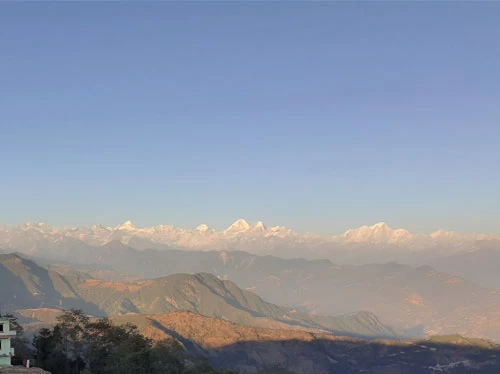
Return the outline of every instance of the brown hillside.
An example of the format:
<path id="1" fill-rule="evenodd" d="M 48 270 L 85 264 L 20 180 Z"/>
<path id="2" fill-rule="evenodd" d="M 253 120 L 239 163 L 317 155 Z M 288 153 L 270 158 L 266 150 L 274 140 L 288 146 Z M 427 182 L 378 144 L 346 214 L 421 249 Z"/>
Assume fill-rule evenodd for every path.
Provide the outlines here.
<path id="1" fill-rule="evenodd" d="M 120 324 L 131 323 L 137 326 L 143 335 L 158 341 L 175 335 L 198 344 L 204 349 L 214 349 L 244 341 L 272 341 L 299 340 L 308 342 L 316 339 L 337 340 L 341 339 L 330 334 L 324 333 L 318 330 L 290 329 L 290 326 L 286 325 L 287 329 L 279 329 L 245 326 L 222 320 L 208 317 L 189 312 L 174 312 L 169 314 L 157 315 L 129 315 L 113 318 L 114 322 Z M 350 340 L 343 336 L 342 340 Z"/>

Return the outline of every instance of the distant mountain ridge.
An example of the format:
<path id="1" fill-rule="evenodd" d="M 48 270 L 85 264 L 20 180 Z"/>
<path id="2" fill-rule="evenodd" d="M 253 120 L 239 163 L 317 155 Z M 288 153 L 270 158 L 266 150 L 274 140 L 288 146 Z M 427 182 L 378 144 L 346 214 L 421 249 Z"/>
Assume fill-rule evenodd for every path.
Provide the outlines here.
<path id="1" fill-rule="evenodd" d="M 78 279 L 81 284 L 90 279 L 96 288 L 118 284 L 134 284 L 143 279 L 161 279 L 165 276 L 181 273 L 213 273 L 220 279 L 233 281 L 239 287 L 253 292 L 270 302 L 300 311 L 322 315 L 335 315 L 367 310 L 414 336 L 457 333 L 468 336 L 500 340 L 500 291 L 480 287 L 473 282 L 448 274 L 439 272 L 428 266 L 414 267 L 395 263 L 339 266 L 328 260 L 284 259 L 271 256 L 259 256 L 245 252 L 215 251 L 150 250 L 138 251 L 118 241 L 114 241 L 98 248 L 88 247 L 87 251 L 76 254 L 69 253 L 65 261 L 78 261 L 78 264 L 41 259 L 35 260 L 68 279 Z M 133 311 L 134 300 L 126 303 L 123 311 Z M 119 303 L 109 304 L 105 307 L 116 310 L 121 308 Z M 114 296 L 114 291 L 110 288 L 110 296 L 117 300 L 124 300 Z M 142 308 L 146 314 L 152 311 Z M 88 290 L 93 293 L 95 288 Z"/>
<path id="2" fill-rule="evenodd" d="M 14 254 L 0 255 L 0 284 L 10 286 L 0 288 L 1 309 L 5 312 L 11 312 L 19 309 L 54 308 L 62 309 L 77 308 L 95 316 L 112 316 L 136 313 L 161 314 L 176 311 L 188 311 L 245 325 L 285 329 L 301 329 L 320 330 L 340 335 L 370 337 L 397 337 L 396 333 L 390 328 L 381 323 L 372 313 L 362 312 L 341 316 L 314 316 L 266 302 L 254 293 L 241 289 L 231 282 L 206 273 L 192 274 L 176 274 L 145 281 L 129 282 L 110 282 L 78 277 L 65 277 L 58 273 L 39 266 L 33 262 Z"/>
<path id="3" fill-rule="evenodd" d="M 129 221 L 114 227 L 104 227 L 98 224 L 91 227 L 53 227 L 45 223 L 25 224 L 13 227 L 0 227 L 0 248 L 10 248 L 30 253 L 64 247 L 101 246 L 109 242 L 118 240 L 137 249 L 169 249 L 174 248 L 196 250 L 243 250 L 259 254 L 271 254 L 287 257 L 330 258 L 338 262 L 348 263 L 357 261 L 348 261 L 360 251 L 368 250 L 378 254 L 384 252 L 391 256 L 405 249 L 418 254 L 432 249 L 433 254 L 449 255 L 461 251 L 478 249 L 477 242 L 492 241 L 500 245 L 500 235 L 490 234 L 463 234 L 441 230 L 428 234 L 415 234 L 403 229 L 394 229 L 382 222 L 373 225 L 347 230 L 344 234 L 337 236 L 324 236 L 313 234 L 299 234 L 283 226 L 268 227 L 260 221 L 252 225 L 243 219 L 239 219 L 224 230 L 217 231 L 203 224 L 194 229 L 183 229 L 168 225 L 160 225 L 152 227 L 138 228 Z M 346 258 L 345 249 L 350 251 Z"/>

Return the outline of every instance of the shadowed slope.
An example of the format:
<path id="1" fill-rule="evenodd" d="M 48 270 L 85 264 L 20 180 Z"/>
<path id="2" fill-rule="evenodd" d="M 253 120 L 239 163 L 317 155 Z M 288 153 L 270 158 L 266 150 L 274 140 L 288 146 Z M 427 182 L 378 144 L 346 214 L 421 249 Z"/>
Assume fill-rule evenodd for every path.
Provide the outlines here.
<path id="1" fill-rule="evenodd" d="M 42 307 L 63 308 L 78 308 L 83 309 L 94 315 L 100 316 L 104 313 L 92 303 L 88 303 L 79 296 L 69 281 L 58 273 L 46 269 L 39 266 L 33 262 L 25 259 L 15 254 L 0 255 L 0 292 L 1 308 L 6 312 L 21 308 L 38 308 Z"/>
<path id="2" fill-rule="evenodd" d="M 269 329 L 245 326 L 186 312 L 177 312 L 164 315 L 130 315 L 113 318 L 113 322 L 119 324 L 132 323 L 138 326 L 141 333 L 155 340 L 168 339 L 177 339 L 190 353 L 206 355 L 213 365 L 223 368 L 237 369 L 242 374 L 259 372 L 274 373 L 280 367 L 293 373 L 326 373 L 425 374 L 440 372 L 452 374 L 497 374 L 500 369 L 500 346 L 489 341 L 477 339 L 467 339 L 460 336 L 440 336 L 427 340 L 403 341 L 371 341 L 335 336 L 318 332 L 313 332 Z"/>

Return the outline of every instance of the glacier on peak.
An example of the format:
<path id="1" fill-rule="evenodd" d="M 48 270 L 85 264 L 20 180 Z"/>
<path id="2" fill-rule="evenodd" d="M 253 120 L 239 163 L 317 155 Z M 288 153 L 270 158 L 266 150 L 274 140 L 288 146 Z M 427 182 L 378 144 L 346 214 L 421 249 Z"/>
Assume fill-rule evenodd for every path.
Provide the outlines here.
<path id="1" fill-rule="evenodd" d="M 373 229 L 379 228 L 390 229 L 392 230 L 387 223 L 383 222 L 378 222 L 371 226 L 369 226 Z"/>
<path id="2" fill-rule="evenodd" d="M 202 233 L 206 232 L 210 230 L 209 226 L 205 224 L 201 224 L 195 229 L 198 231 Z"/>
<path id="3" fill-rule="evenodd" d="M 395 243 L 410 240 L 414 237 L 410 232 L 404 229 L 394 229 L 384 222 L 379 222 L 370 226 L 365 225 L 360 227 L 357 229 L 350 229 L 340 236 L 344 241 L 359 243 L 368 242 L 381 243 L 385 242 L 390 243 Z"/>
<path id="4" fill-rule="evenodd" d="M 117 230 L 122 230 L 131 231 L 136 229 L 136 228 L 129 219 L 128 221 L 127 221 L 120 225 L 115 228 Z"/>
<path id="5" fill-rule="evenodd" d="M 252 225 L 241 217 L 224 230 L 218 231 L 212 229 L 206 224 L 201 224 L 194 229 L 179 228 L 172 225 L 159 225 L 151 227 L 137 228 L 129 221 L 113 227 L 94 226 L 54 227 L 44 223 L 28 223 L 16 226 L 8 226 L 0 227 L 0 248 L 11 248 L 30 251 L 38 248 L 49 248 L 52 243 L 56 246 L 88 245 L 100 246 L 114 240 L 119 240 L 137 249 L 172 248 L 199 250 L 242 250 L 254 253 L 287 256 L 311 256 L 327 258 L 334 253 L 338 256 L 340 248 L 363 248 L 373 251 L 390 248 L 405 248 L 411 251 L 415 249 L 427 249 L 440 250 L 445 247 L 452 251 L 459 248 L 473 248 L 478 240 L 500 240 L 500 236 L 493 234 L 464 234 L 451 231 L 439 230 L 430 234 L 414 234 L 405 229 L 393 229 L 385 221 L 348 230 L 337 236 L 327 236 L 311 233 L 297 233 L 284 226 L 267 227 L 261 220 Z"/>
<path id="6" fill-rule="evenodd" d="M 53 228 L 48 224 L 44 222 L 40 221 L 38 222 L 33 222 L 35 223 L 30 222 L 20 225 L 21 228 L 26 229 L 34 228 L 37 229 L 45 229 L 49 230 Z"/>
<path id="7" fill-rule="evenodd" d="M 454 231 L 448 231 L 441 229 L 434 232 L 429 235 L 432 239 L 437 240 L 455 240 L 463 238 L 467 234 L 460 234 Z M 479 239 L 480 235 L 478 235 Z"/>
<path id="8" fill-rule="evenodd" d="M 225 230 L 224 229 L 224 233 L 238 233 L 247 231 L 250 227 L 249 223 L 245 220 L 241 218 L 240 218 L 232 224 Z"/>
<path id="9" fill-rule="evenodd" d="M 251 230 L 254 231 L 258 231 L 262 232 L 267 230 L 267 228 L 263 222 L 262 221 L 258 221 L 256 224 L 251 227 Z"/>

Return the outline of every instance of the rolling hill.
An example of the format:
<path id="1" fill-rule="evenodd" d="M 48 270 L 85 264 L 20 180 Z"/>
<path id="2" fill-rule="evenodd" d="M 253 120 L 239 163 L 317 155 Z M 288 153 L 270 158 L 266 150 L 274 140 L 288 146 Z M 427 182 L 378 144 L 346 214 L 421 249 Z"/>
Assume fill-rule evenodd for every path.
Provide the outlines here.
<path id="1" fill-rule="evenodd" d="M 500 296 L 499 291 L 482 287 L 466 279 L 440 272 L 428 266 L 415 267 L 394 263 L 338 266 L 328 260 L 283 259 L 272 256 L 261 256 L 239 251 L 211 251 L 149 250 L 139 251 L 115 241 L 107 244 L 88 262 L 78 265 L 66 263 L 51 267 L 59 272 L 62 267 L 69 274 L 78 270 L 81 278 L 102 276 L 106 279 L 154 278 L 179 272 L 188 273 L 208 272 L 232 281 L 240 287 L 251 291 L 271 302 L 305 312 L 326 315 L 344 314 L 364 310 L 370 311 L 393 325 L 413 335 L 460 333 L 467 336 L 474 336 L 500 340 Z M 493 265 L 488 265 L 493 271 Z"/>
<path id="2" fill-rule="evenodd" d="M 398 335 L 390 328 L 381 323 L 372 313 L 364 312 L 332 317 L 311 315 L 268 303 L 253 293 L 239 288 L 232 282 L 221 280 L 210 274 L 176 274 L 156 279 L 138 282 L 111 282 L 85 278 L 66 278 L 56 272 L 45 269 L 17 255 L 0 255 L 0 283 L 12 285 L 5 291 L 2 308 L 8 311 L 30 308 L 38 308 L 50 305 L 57 308 L 79 308 L 90 314 L 97 316 L 107 315 L 109 316 L 136 313 L 160 314 L 175 311 L 191 311 L 207 316 L 247 325 L 281 328 L 322 330 L 341 335 L 371 337 L 394 337 Z"/>

